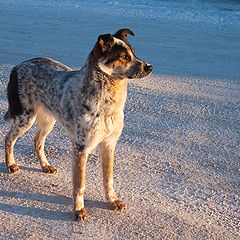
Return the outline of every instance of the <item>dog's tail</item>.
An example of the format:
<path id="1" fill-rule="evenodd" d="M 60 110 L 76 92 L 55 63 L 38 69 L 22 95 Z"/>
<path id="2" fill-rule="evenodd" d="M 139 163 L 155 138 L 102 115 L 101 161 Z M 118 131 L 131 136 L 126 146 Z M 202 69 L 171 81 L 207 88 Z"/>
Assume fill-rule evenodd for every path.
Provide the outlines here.
<path id="1" fill-rule="evenodd" d="M 18 115 L 21 115 L 23 112 L 23 108 L 19 97 L 18 86 L 18 80 L 17 71 L 16 67 L 14 67 L 11 72 L 10 76 L 10 80 L 7 87 L 7 96 L 9 104 L 8 110 L 4 117 L 5 121 L 8 121 Z"/>

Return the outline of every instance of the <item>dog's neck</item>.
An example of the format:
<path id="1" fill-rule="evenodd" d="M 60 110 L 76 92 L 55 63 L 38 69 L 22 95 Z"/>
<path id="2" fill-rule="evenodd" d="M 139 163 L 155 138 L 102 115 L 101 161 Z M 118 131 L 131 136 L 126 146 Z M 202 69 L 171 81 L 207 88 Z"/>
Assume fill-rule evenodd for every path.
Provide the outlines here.
<path id="1" fill-rule="evenodd" d="M 101 70 L 97 63 L 93 58 L 93 57 L 92 53 L 90 53 L 85 65 L 83 68 L 84 73 L 86 82 L 86 84 L 92 84 L 96 86 L 101 89 L 102 94 L 101 94 L 105 102 L 104 105 L 109 105 L 109 110 L 110 112 L 114 110 L 119 111 L 123 110 L 125 104 L 127 93 L 127 78 L 122 79 L 110 76 L 106 73 Z"/>
<path id="2" fill-rule="evenodd" d="M 127 93 L 127 78 L 123 79 L 114 78 L 114 77 L 108 75 L 104 72 L 97 66 L 94 72 L 93 71 L 94 76 L 93 76 L 96 81 L 100 81 L 102 85 L 102 89 L 104 93 L 105 97 L 105 102 L 108 102 L 109 105 L 114 105 L 114 108 L 116 111 L 123 110 L 125 104 Z"/>

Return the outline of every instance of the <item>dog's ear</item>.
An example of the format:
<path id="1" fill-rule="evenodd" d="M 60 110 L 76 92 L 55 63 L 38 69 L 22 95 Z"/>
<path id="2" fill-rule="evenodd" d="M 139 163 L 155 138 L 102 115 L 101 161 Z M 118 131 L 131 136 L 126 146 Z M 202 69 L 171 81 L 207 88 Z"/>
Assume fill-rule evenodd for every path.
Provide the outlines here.
<path id="1" fill-rule="evenodd" d="M 116 32 L 113 36 L 124 41 L 131 49 L 134 55 L 134 50 L 130 43 L 128 42 L 127 38 L 127 34 L 129 34 L 133 36 L 135 36 L 135 35 L 130 29 L 124 28 L 126 29 L 121 29 Z"/>
<path id="2" fill-rule="evenodd" d="M 127 40 L 127 34 L 129 34 L 133 36 L 135 36 L 135 35 L 130 29 L 124 28 L 126 29 L 121 29 L 116 32 L 113 36 L 122 40 L 126 42 Z"/>
<path id="3" fill-rule="evenodd" d="M 100 35 L 98 38 L 98 42 L 97 42 L 100 52 L 102 55 L 106 55 L 108 53 L 112 46 L 114 41 L 113 36 L 110 34 L 103 34 L 105 35 Z"/>

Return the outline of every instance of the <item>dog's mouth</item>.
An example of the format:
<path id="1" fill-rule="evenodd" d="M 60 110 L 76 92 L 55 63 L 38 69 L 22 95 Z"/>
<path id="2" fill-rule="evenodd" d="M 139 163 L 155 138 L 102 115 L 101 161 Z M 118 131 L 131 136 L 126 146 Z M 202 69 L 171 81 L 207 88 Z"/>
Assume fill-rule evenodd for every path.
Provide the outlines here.
<path id="1" fill-rule="evenodd" d="M 152 69 L 153 69 L 152 65 L 149 64 L 144 62 L 138 62 L 138 63 L 134 65 L 128 70 L 126 74 L 129 79 L 139 78 L 143 78 L 148 76 L 152 73 Z"/>

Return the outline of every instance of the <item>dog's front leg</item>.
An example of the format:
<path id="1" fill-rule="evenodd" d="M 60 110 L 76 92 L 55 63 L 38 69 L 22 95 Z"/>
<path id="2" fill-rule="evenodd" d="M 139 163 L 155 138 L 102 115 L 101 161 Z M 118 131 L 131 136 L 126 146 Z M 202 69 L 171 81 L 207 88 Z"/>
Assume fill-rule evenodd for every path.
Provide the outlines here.
<path id="1" fill-rule="evenodd" d="M 99 144 L 99 148 L 101 156 L 101 160 L 103 179 L 103 185 L 105 190 L 105 194 L 107 199 L 110 206 L 113 210 L 120 210 L 120 211 L 125 209 L 125 203 L 118 199 L 113 187 L 113 169 L 114 153 L 116 142 L 113 140 L 114 141 L 108 140 L 105 141 Z"/>
<path id="2" fill-rule="evenodd" d="M 85 220 L 86 216 L 86 212 L 84 206 L 84 200 L 85 180 L 85 170 L 88 154 L 82 153 L 81 153 L 74 151 L 73 154 L 72 172 L 73 174 L 73 207 L 74 207 L 73 211 L 73 215 L 76 220 L 81 222 Z"/>

